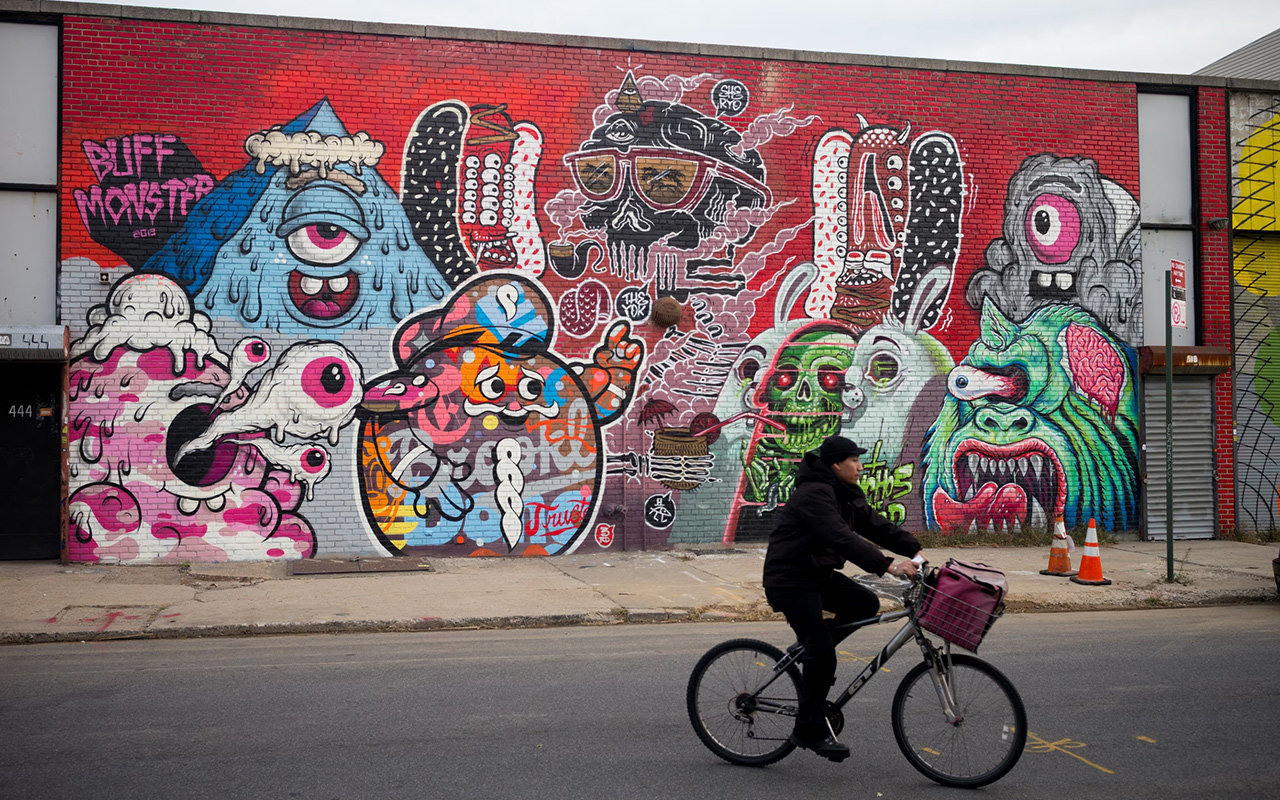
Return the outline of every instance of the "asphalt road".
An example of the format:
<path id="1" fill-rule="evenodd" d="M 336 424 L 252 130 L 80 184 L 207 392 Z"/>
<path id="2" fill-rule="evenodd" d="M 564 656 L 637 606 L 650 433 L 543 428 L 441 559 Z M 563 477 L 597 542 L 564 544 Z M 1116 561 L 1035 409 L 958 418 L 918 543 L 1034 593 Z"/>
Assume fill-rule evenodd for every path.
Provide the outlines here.
<path id="1" fill-rule="evenodd" d="M 781 624 L 703 624 L 594 628 L 27 645 L 0 648 L 0 798 L 341 798 L 593 798 L 929 798 L 963 793 L 935 785 L 913 770 L 895 747 L 889 721 L 889 700 L 915 655 L 907 648 L 845 709 L 853 758 L 838 766 L 801 751 L 764 770 L 720 763 L 694 736 L 684 713 L 684 681 L 700 653 L 719 640 L 747 635 L 788 644 Z M 1138 798 L 1275 797 L 1280 778 L 1280 605 L 1179 610 L 1009 615 L 996 626 L 981 653 L 1013 679 L 1027 705 L 1031 742 L 1016 770 L 981 794 L 997 798 L 1123 797 Z M 860 632 L 841 647 L 855 656 L 872 655 L 889 629 Z"/>

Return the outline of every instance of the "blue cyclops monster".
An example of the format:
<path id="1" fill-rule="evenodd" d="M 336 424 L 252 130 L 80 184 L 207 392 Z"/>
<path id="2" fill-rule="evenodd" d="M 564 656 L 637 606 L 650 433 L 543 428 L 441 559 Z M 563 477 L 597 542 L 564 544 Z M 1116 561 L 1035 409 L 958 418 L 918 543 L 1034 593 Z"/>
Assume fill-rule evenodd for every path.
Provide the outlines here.
<path id="1" fill-rule="evenodd" d="M 144 269 L 167 273 L 188 288 L 201 308 L 213 316 L 237 318 L 247 327 L 272 329 L 296 336 L 318 329 L 357 329 L 392 326 L 417 308 L 435 304 L 447 294 L 449 286 L 417 243 L 399 200 L 375 168 L 385 153 L 385 146 L 362 131 L 350 136 L 326 99 L 289 123 L 249 136 L 244 148 L 252 159 L 197 204 L 183 228 L 148 261 Z"/>

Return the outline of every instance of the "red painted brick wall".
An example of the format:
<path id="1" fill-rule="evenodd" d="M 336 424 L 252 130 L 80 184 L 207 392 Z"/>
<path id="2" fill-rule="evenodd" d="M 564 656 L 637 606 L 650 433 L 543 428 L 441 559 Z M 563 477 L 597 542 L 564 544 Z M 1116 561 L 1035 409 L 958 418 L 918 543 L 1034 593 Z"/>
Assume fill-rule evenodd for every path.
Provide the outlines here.
<path id="1" fill-rule="evenodd" d="M 1130 84 L 464 41 L 72 18 L 65 19 L 62 238 L 66 315 L 81 343 L 73 536 L 86 560 L 282 558 L 341 552 L 532 555 L 588 550 L 760 541 L 794 487 L 804 450 L 836 431 L 869 447 L 863 486 L 874 505 L 907 527 L 957 531 L 1049 524 L 1054 515 L 1124 531 L 1138 526 L 1136 355 L 1142 325 L 1117 310 L 1135 276 L 1137 220 L 1103 198 L 1138 194 L 1136 88 Z M 1226 204 L 1222 97 L 1209 91 L 1201 105 L 1202 205 Z M 1205 344 L 1228 338 L 1225 243 L 1206 233 L 1203 272 Z M 111 376 L 146 373 L 160 399 L 144 422 L 127 422 L 145 401 Z M 680 302 L 679 325 L 659 327 L 644 308 L 666 297 Z M 491 184 L 498 240 L 476 229 Z M 207 385 L 221 387 L 198 421 L 189 409 Z M 577 263 L 554 261 L 559 239 L 583 248 Z M 717 92 L 746 92 L 744 109 L 717 108 Z M 501 391 L 508 411 L 483 411 L 489 390 Z M 1218 464 L 1224 499 L 1231 491 L 1229 452 Z M 288 135 L 308 131 L 318 143 L 304 153 Z M 484 302 L 507 310 L 510 329 L 497 324 Z M 1081 287 L 1102 283 L 1115 291 L 1100 301 Z M 474 178 L 477 207 L 462 197 Z M 630 74 L 637 94 L 617 94 Z M 203 427 L 229 438 L 201 441 Z M 132 458 L 154 468 L 121 469 Z"/>

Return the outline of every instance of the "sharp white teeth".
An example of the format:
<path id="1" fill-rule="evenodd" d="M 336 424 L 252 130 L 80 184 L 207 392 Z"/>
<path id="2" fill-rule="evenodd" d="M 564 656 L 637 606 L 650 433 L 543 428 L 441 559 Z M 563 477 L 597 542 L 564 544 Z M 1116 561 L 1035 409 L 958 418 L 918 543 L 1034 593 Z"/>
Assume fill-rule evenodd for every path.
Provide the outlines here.
<path id="1" fill-rule="evenodd" d="M 978 527 L 977 520 L 975 519 L 971 521 L 972 522 L 967 532 L 971 535 L 976 535 L 978 532 Z"/>
<path id="2" fill-rule="evenodd" d="M 1031 500 L 1031 525 L 1037 529 L 1047 525 L 1047 516 L 1044 509 L 1039 503 L 1037 499 L 1033 497 Z"/>
<path id="3" fill-rule="evenodd" d="M 989 520 L 986 529 L 986 534 L 993 535 L 997 532 L 993 520 Z"/>
<path id="4" fill-rule="evenodd" d="M 1029 460 L 1032 472 L 1037 479 L 1040 478 L 1043 465 L 1043 457 L 1039 455 L 1032 455 Z"/>
<path id="5" fill-rule="evenodd" d="M 329 280 L 328 282 L 330 290 L 335 293 L 342 293 L 348 288 L 349 282 L 349 277 L 345 275 Z"/>
<path id="6" fill-rule="evenodd" d="M 966 502 L 971 501 L 975 497 L 977 490 L 977 486 L 976 481 L 970 483 L 963 499 Z"/>
<path id="7" fill-rule="evenodd" d="M 320 292 L 324 285 L 324 280 L 308 276 L 302 278 L 300 282 L 300 287 L 303 293 L 309 296 L 314 295 Z"/>
<path id="8" fill-rule="evenodd" d="M 991 459 L 984 457 L 980 457 L 980 463 L 982 472 L 987 473 L 991 471 L 992 463 Z"/>
<path id="9" fill-rule="evenodd" d="M 977 454 L 971 453 L 968 457 L 968 462 L 970 474 L 972 477 L 976 478 L 981 461 L 981 459 Z"/>
<path id="10" fill-rule="evenodd" d="M 1017 470 L 1021 476 L 1025 477 L 1029 470 L 1030 466 L 1027 459 L 1018 459 L 1015 463 Z"/>
<path id="11" fill-rule="evenodd" d="M 181 513 L 189 516 L 194 514 L 199 509 L 199 501 L 195 499 L 180 497 L 178 501 L 178 507 Z"/>

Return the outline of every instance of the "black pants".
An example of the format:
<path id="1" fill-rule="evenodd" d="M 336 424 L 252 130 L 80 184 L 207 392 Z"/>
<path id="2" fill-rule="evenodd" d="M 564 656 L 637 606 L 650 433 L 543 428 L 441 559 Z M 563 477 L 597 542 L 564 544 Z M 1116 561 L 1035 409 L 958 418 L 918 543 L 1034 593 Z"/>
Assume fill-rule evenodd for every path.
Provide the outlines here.
<path id="1" fill-rule="evenodd" d="M 835 644 L 845 636 L 832 634 L 833 627 L 868 618 L 878 613 L 879 601 L 875 594 L 841 573 L 833 573 L 828 579 L 811 589 L 766 589 L 766 599 L 774 610 L 783 614 L 805 650 L 801 658 L 803 669 L 799 711 L 795 730 L 797 737 L 809 741 L 820 740 L 828 735 L 824 709 L 827 693 L 834 681 L 837 662 Z M 823 610 L 834 612 L 835 618 L 828 620 L 824 619 Z"/>

